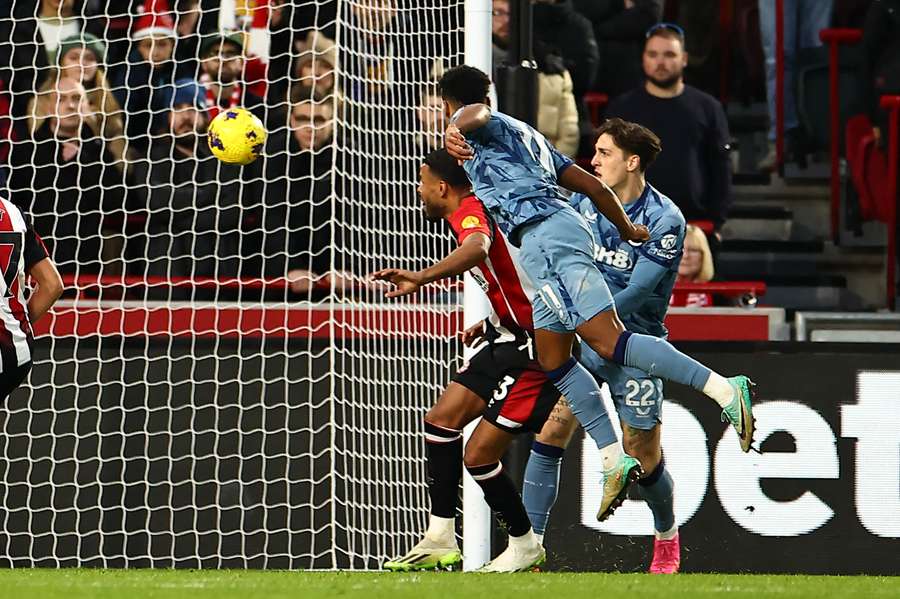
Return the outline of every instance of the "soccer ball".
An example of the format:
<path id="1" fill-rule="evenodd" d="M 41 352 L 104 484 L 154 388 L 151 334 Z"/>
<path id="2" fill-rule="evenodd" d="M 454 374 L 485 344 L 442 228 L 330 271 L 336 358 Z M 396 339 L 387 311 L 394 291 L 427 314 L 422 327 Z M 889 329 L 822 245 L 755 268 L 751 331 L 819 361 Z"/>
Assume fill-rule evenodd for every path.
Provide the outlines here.
<path id="1" fill-rule="evenodd" d="M 220 112 L 211 122 L 208 128 L 208 145 L 213 154 L 220 160 L 227 163 L 245 165 L 253 162 L 261 153 L 268 135 L 260 119 L 246 109 L 240 108 L 232 108 Z"/>

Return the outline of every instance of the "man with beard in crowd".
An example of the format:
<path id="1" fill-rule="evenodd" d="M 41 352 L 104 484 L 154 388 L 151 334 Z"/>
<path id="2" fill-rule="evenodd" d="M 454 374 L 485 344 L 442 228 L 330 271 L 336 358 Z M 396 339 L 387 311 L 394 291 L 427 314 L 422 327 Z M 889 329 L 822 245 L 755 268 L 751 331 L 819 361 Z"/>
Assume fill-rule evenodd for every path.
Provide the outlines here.
<path id="1" fill-rule="evenodd" d="M 349 291 L 354 285 L 354 277 L 340 270 L 344 265 L 341 255 L 332 255 L 344 248 L 342 211 L 352 210 L 333 198 L 344 198 L 343 181 L 333 163 L 336 101 L 333 95 L 324 96 L 313 87 L 297 84 L 290 92 L 289 127 L 276 129 L 268 139 L 262 165 L 262 179 L 265 183 L 264 200 L 257 222 L 261 225 L 254 234 L 264 249 L 262 256 L 263 264 L 252 267 L 267 277 L 287 277 L 293 294 L 319 298 L 333 289 L 337 292 Z"/>
<path id="2" fill-rule="evenodd" d="M 647 170 L 647 179 L 655 188 L 664 190 L 681 210 L 687 220 L 711 220 L 715 227 L 713 243 L 721 240 L 720 230 L 726 219 L 731 199 L 731 165 L 729 160 L 730 138 L 726 117 L 719 101 L 705 92 L 684 83 L 683 72 L 688 60 L 683 30 L 675 24 L 659 23 L 647 31 L 643 57 L 643 67 L 646 79 L 644 85 L 617 97 L 610 103 L 606 116 L 635 122 L 648 128 L 659 137 L 665 150 Z"/>
<path id="3" fill-rule="evenodd" d="M 241 182 L 241 166 L 223 164 L 210 153 L 205 136 L 207 121 L 203 90 L 194 80 L 177 80 L 171 91 L 170 108 L 166 115 L 166 127 L 161 135 L 154 136 L 147 160 L 136 163 L 133 176 L 139 185 L 134 196 L 142 199 L 144 204 L 131 212 L 146 215 L 144 246 L 135 252 L 147 260 L 146 274 L 173 277 L 233 277 L 239 274 L 242 238 L 240 231 L 242 225 L 244 192 L 248 198 L 257 197 Z M 190 288 L 173 288 L 173 294 L 179 297 L 190 293 Z M 140 240 L 142 236 L 132 236 L 132 241 Z M 252 248 L 244 248 L 249 253 L 253 253 Z"/>

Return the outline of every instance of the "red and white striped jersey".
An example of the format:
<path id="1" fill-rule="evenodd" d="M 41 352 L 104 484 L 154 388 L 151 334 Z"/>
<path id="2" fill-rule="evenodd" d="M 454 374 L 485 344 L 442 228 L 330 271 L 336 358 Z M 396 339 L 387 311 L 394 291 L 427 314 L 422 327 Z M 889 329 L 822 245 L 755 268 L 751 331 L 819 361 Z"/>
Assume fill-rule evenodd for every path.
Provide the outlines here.
<path id="1" fill-rule="evenodd" d="M 0 372 L 5 372 L 31 361 L 31 346 L 33 342 L 33 334 L 26 307 L 24 295 L 26 272 L 36 263 L 48 257 L 48 252 L 40 238 L 33 230 L 25 215 L 10 200 L 0 197 Z"/>
<path id="2" fill-rule="evenodd" d="M 518 258 L 519 249 L 511 244 L 497 225 L 488 216 L 481 201 L 473 194 L 462 199 L 459 207 L 448 219 L 460 245 L 468 235 L 478 232 L 489 236 L 492 241 L 487 259 L 470 271 L 474 278 L 485 292 L 491 303 L 492 311 L 489 320 L 497 332 L 496 341 L 511 341 L 533 333 L 533 326 L 531 301 L 535 293 L 532 283 L 520 266 Z"/>

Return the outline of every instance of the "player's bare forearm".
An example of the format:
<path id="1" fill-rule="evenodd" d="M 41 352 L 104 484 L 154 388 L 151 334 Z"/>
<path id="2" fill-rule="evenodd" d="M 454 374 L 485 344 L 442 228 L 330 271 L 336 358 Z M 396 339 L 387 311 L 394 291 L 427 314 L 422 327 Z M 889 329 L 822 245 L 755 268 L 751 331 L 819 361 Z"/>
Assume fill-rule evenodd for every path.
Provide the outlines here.
<path id="1" fill-rule="evenodd" d="M 485 104 L 472 104 L 463 107 L 451 122 L 464 134 L 475 130 L 487 124 L 490 119 L 491 113 L 490 107 Z"/>
<path id="2" fill-rule="evenodd" d="M 396 298 L 415 293 L 423 286 L 434 281 L 461 274 L 485 260 L 489 251 L 491 241 L 489 237 L 482 233 L 473 233 L 467 237 L 459 247 L 441 261 L 428 268 L 415 272 L 398 269 L 386 269 L 373 273 L 369 276 L 374 280 L 385 281 L 395 284 L 395 289 L 384 294 L 389 298 Z"/>
<path id="3" fill-rule="evenodd" d="M 649 238 L 649 233 L 645 227 L 634 225 L 625 212 L 620 201 L 613 191 L 598 178 L 578 166 L 573 164 L 564 170 L 559 177 L 559 184 L 572 191 L 584 194 L 589 197 L 599 212 L 616 226 L 623 240 L 642 241 Z"/>
<path id="4" fill-rule="evenodd" d="M 37 283 L 37 287 L 29 299 L 27 306 L 30 320 L 32 324 L 36 322 L 45 315 L 62 294 L 64 287 L 60 276 L 54 264 L 48 257 L 30 267 L 29 274 Z"/>
<path id="5" fill-rule="evenodd" d="M 466 237 L 461 245 L 442 260 L 420 272 L 424 284 L 442 279 L 459 275 L 479 264 L 487 258 L 491 243 L 490 237 L 482 233 L 473 233 Z"/>

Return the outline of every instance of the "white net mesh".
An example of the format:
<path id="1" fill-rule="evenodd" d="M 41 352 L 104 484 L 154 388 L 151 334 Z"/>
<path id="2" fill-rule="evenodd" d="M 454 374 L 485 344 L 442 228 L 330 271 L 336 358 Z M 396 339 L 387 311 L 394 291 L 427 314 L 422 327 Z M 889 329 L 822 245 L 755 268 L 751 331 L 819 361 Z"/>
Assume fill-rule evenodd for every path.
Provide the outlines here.
<path id="1" fill-rule="evenodd" d="M 371 568 L 415 543 L 427 511 L 420 419 L 445 385 L 457 357 L 458 297 L 450 286 L 412 302 L 386 302 L 361 277 L 386 266 L 413 267 L 444 255 L 453 245 L 444 228 L 424 224 L 415 191 L 418 165 L 441 135 L 434 81 L 442 68 L 462 61 L 462 0 L 158 1 L 127 3 L 14 1 L 0 10 L 1 81 L 12 119 L 11 140 L 4 140 L 3 193 L 29 213 L 69 285 L 68 296 L 37 326 L 32 374 L 0 411 L 0 565 L 49 566 Z M 218 162 L 206 148 L 205 126 L 210 115 L 237 106 L 247 107 L 264 121 L 269 134 L 263 157 L 243 168 Z M 220 33 L 233 23 L 239 35 Z"/>

